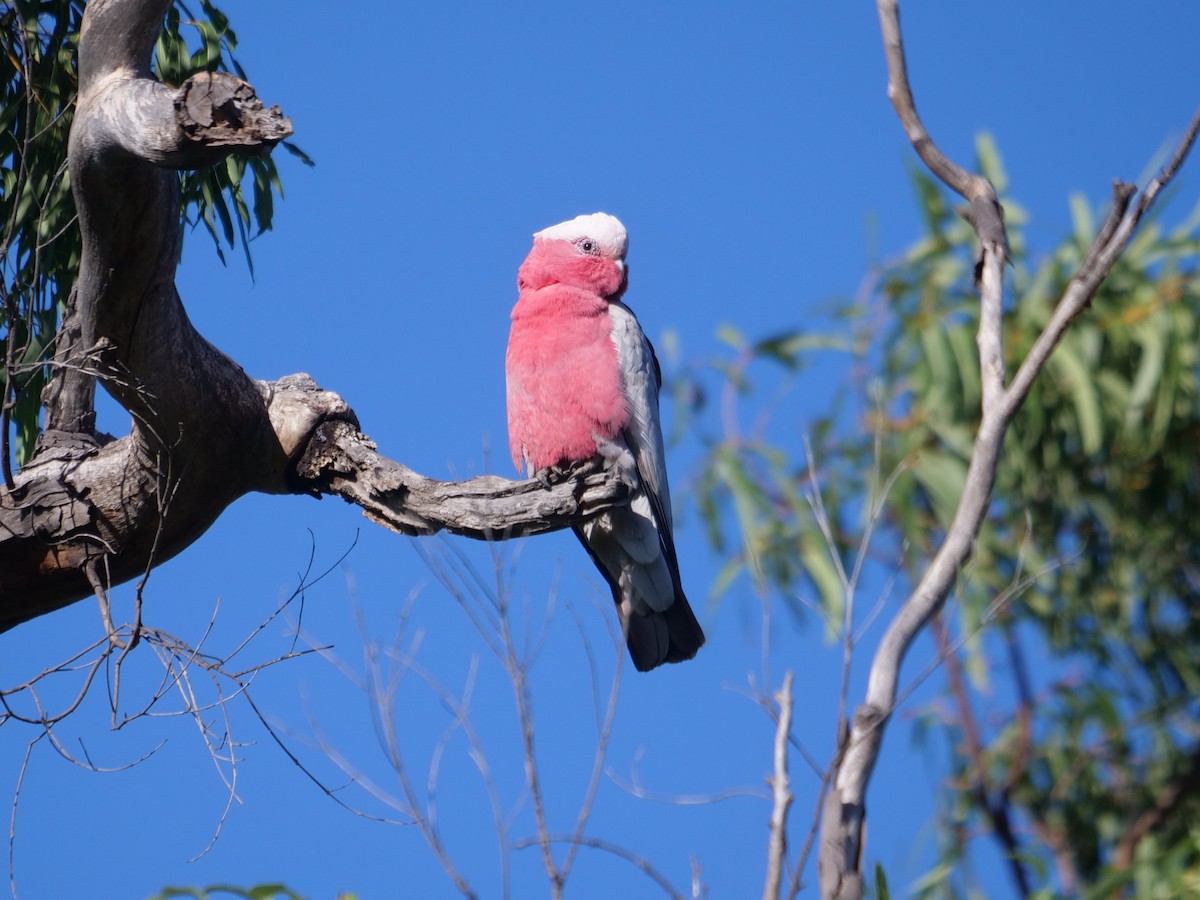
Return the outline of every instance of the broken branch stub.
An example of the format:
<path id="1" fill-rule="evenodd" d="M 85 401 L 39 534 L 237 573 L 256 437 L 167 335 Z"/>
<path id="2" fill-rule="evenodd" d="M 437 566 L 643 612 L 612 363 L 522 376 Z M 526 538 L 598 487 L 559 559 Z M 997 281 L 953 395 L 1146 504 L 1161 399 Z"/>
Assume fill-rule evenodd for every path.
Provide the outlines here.
<path id="1" fill-rule="evenodd" d="M 265 153 L 292 134 L 292 123 L 277 106 L 265 107 L 250 84 L 228 73 L 218 72 L 201 72 L 189 78 L 178 90 L 173 101 L 179 127 L 186 139 L 215 147 L 229 147 Z"/>

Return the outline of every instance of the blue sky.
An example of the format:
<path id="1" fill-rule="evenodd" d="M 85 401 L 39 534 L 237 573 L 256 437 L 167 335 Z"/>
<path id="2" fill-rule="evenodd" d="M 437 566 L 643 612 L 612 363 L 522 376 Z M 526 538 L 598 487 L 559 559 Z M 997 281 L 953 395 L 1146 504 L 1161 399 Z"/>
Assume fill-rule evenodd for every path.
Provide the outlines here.
<path id="1" fill-rule="evenodd" d="M 254 243 L 255 280 L 233 253 L 223 269 L 202 232 L 188 234 L 178 287 L 199 330 L 257 378 L 305 371 L 349 401 L 382 452 L 430 476 L 513 475 L 505 434 L 503 357 L 517 269 L 536 229 L 596 209 L 618 214 L 630 231 L 631 303 L 653 341 L 675 332 L 684 364 L 721 352 L 716 330 L 730 322 L 749 335 L 827 324 L 831 299 L 852 295 L 870 263 L 902 251 L 920 232 L 906 172 L 913 158 L 890 106 L 873 3 L 511 4 L 267 4 L 227 0 L 242 62 L 261 96 L 293 117 L 296 142 L 318 162 L 314 171 L 279 153 L 286 193 L 273 230 Z M 146 897 L 168 884 L 285 882 L 306 897 L 451 897 L 456 892 L 415 829 L 350 815 L 306 780 L 237 698 L 230 703 L 238 797 L 206 855 L 229 795 L 191 719 L 145 719 L 112 733 L 102 689 L 90 703 L 56 730 L 64 748 L 107 768 L 143 763 L 113 775 L 87 772 L 38 743 L 20 788 L 14 859 L 21 898 Z M 910 74 L 926 124 L 948 155 L 969 163 L 980 130 L 996 136 L 1014 195 L 1030 213 L 1029 239 L 1043 250 L 1068 230 L 1068 193 L 1104 201 L 1113 178 L 1133 179 L 1186 125 L 1200 98 L 1200 8 L 1193 2 L 1021 3 L 906 3 Z M 464 553 L 487 577 L 494 567 L 489 548 L 454 538 L 415 542 L 375 527 L 338 499 L 244 497 L 190 550 L 156 570 L 146 590 L 148 623 L 196 640 L 220 604 L 209 647 L 232 649 L 293 590 L 310 557 L 331 575 L 304 593 L 303 633 L 361 674 L 364 642 L 391 643 L 407 608 L 406 648 L 420 634 L 416 660 L 456 694 L 473 684 L 472 718 L 517 841 L 532 834 L 509 683 L 466 617 L 416 552 Z M 748 584 L 737 583 L 718 606 L 707 600 L 720 561 L 707 546 L 687 489 L 699 449 L 687 440 L 670 452 L 684 580 L 710 639 L 696 661 L 641 676 L 626 666 L 607 768 L 659 795 L 701 795 L 762 786 L 770 766 L 772 723 L 741 691 L 762 670 L 759 609 Z M 552 831 L 570 832 L 592 762 L 595 728 L 585 634 L 603 686 L 612 675 L 608 597 L 586 557 L 568 534 L 500 547 L 511 595 L 534 631 L 555 608 L 532 677 L 534 718 Z M 605 777 L 587 833 L 633 850 L 686 893 L 694 864 L 714 899 L 761 893 L 769 805 L 750 796 L 690 807 L 639 800 Z M 488 797 L 461 730 L 437 750 L 451 720 L 426 683 L 409 674 L 397 694 L 395 711 L 410 772 L 423 795 L 431 758 L 441 753 L 437 811 L 449 853 L 482 897 L 500 897 L 500 869 Z M 317 745 L 320 734 L 357 770 L 393 788 L 363 691 L 328 659 L 314 655 L 266 670 L 253 685 L 254 700 L 302 759 L 333 786 L 346 781 Z M 909 885 L 930 866 L 935 763 L 914 749 L 903 714 L 890 731 L 871 789 L 868 861 L 885 865 L 894 888 Z M 832 753 L 839 650 L 825 644 L 818 622 L 795 623 L 779 612 L 769 639 L 771 673 L 797 672 L 796 734 L 820 761 Z M 100 634 L 94 602 L 84 602 L 0 636 L 0 676 L 7 687 L 73 654 Z M 585 848 L 567 885 L 567 897 L 657 896 L 657 888 L 624 860 Z M 808 370 L 790 410 L 795 445 L 844 375 L 835 362 Z M 144 647 L 123 677 L 122 707 L 133 711 L 155 691 L 163 669 Z M 10 725 L 0 743 L 0 792 L 13 793 L 31 732 Z M 548 894 L 536 849 L 511 853 L 513 897 Z M 800 844 L 810 819 L 818 782 L 794 759 L 793 843 Z M 271 659 L 290 647 L 290 627 L 276 620 L 246 652 L 247 661 Z M 983 849 L 975 857 L 982 883 L 1004 897 L 1008 882 Z M 1179 209 L 1191 208 L 1198 180 L 1194 161 L 1179 183 Z M 394 815 L 353 788 L 338 796 L 374 815 Z M 910 699 L 905 715 L 937 695 L 937 675 Z M 932 658 L 927 642 L 909 657 L 907 682 Z M 862 697 L 865 657 L 853 673 L 851 702 Z M 116 590 L 117 616 L 127 618 L 131 588 Z M 128 423 L 110 408 L 103 425 L 122 434 Z"/>

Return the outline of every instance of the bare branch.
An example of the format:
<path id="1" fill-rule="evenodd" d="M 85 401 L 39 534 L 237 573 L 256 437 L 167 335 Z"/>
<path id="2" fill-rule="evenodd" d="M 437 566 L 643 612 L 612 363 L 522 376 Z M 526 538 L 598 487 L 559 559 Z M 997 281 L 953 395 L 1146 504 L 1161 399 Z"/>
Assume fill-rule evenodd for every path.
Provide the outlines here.
<path id="1" fill-rule="evenodd" d="M 616 856 L 636 867 L 654 881 L 672 900 L 683 900 L 683 895 L 643 857 L 639 856 L 625 848 L 611 842 L 599 838 L 549 835 L 544 839 L 550 843 L 568 843 L 600 850 Z M 542 839 L 526 839 L 514 845 L 514 849 L 525 849 L 539 844 Z"/>
<path id="2" fill-rule="evenodd" d="M 782 686 L 776 697 L 779 713 L 774 749 L 774 774 L 771 781 L 774 800 L 770 822 L 770 836 L 768 844 L 768 861 L 766 882 L 763 893 L 764 900 L 777 900 L 780 894 L 784 868 L 787 860 L 787 817 L 793 798 L 790 788 L 788 769 L 788 749 L 793 707 L 792 697 L 793 673 L 789 670 L 785 674 Z"/>
<path id="3" fill-rule="evenodd" d="M 943 154 L 930 137 L 918 114 L 909 81 L 900 24 L 898 0 L 878 0 L 877 5 L 889 77 L 887 93 L 915 150 L 933 174 L 969 202 L 963 214 L 973 225 L 983 244 L 996 246 L 1003 258 L 1007 251 L 1002 212 L 993 186 L 985 177 L 968 172 Z"/>
<path id="4" fill-rule="evenodd" d="M 572 869 L 581 840 L 592 812 L 614 726 L 624 666 L 624 636 L 615 619 L 607 614 L 601 617 L 608 627 L 611 646 L 616 660 L 602 719 L 598 716 L 597 741 L 589 782 L 577 816 L 574 834 L 577 841 L 569 845 L 562 869 L 564 883 Z M 590 673 L 595 679 L 595 663 L 591 645 L 584 630 L 580 627 L 580 634 L 588 660 Z"/>
<path id="5" fill-rule="evenodd" d="M 531 800 L 538 837 L 537 842 L 541 848 L 546 873 L 551 883 L 551 894 L 557 900 L 562 897 L 566 874 L 556 863 L 553 857 L 547 814 L 541 786 L 541 779 L 535 747 L 535 731 L 533 718 L 532 699 L 528 678 L 528 661 L 517 652 L 508 615 L 502 612 L 500 620 L 502 641 L 505 653 L 503 660 L 512 688 L 521 735 L 527 785 Z"/>
<path id="6" fill-rule="evenodd" d="M 18 894 L 16 882 L 15 850 L 17 815 L 19 806 L 20 795 L 29 767 L 30 760 L 33 749 L 49 732 L 42 732 L 27 744 L 13 793 L 10 814 L 10 824 L 8 845 L 9 881 L 12 898 L 17 898 Z"/>
<path id="7" fill-rule="evenodd" d="M 159 448 L 151 455 L 133 434 L 101 448 L 45 454 L 17 475 L 17 492 L 0 491 L 0 632 L 94 592 L 94 587 L 82 573 L 91 560 L 100 560 L 112 584 L 147 575 L 150 564 L 169 558 L 195 539 L 240 491 L 237 469 L 223 471 L 219 488 L 199 476 L 184 482 L 169 478 L 184 447 Z M 403 534 L 429 534 L 444 530 L 482 540 L 498 540 L 564 528 L 628 500 L 629 486 L 597 460 L 581 463 L 547 487 L 535 480 L 516 481 L 485 475 L 461 483 L 431 479 L 379 454 L 372 442 L 358 430 L 354 414 L 338 395 L 321 389 L 306 374 L 255 385 L 260 425 L 269 428 L 274 446 L 266 460 L 273 471 L 252 476 L 260 491 L 337 495 L 362 507 L 369 519 Z M 210 471 L 211 459 L 188 470 L 194 475 Z M 46 538 L 57 535 L 59 542 L 47 552 Z M 172 516 L 162 515 L 169 500 Z"/>
<path id="8" fill-rule="evenodd" d="M 642 783 L 639 767 L 644 748 L 639 747 L 634 755 L 630 777 L 626 779 L 620 776 L 613 770 L 608 770 L 609 779 L 620 789 L 641 800 L 657 803 L 680 806 L 699 806 L 712 805 L 736 798 L 754 798 L 762 800 L 771 800 L 771 793 L 761 787 L 736 787 L 705 794 L 667 794 L 650 791 Z"/>
<path id="9" fill-rule="evenodd" d="M 917 112 L 908 78 L 907 65 L 900 26 L 898 0 L 880 0 L 877 4 L 889 77 L 887 93 L 913 146 L 931 171 L 953 189 L 965 197 L 970 196 L 975 176 L 945 157 L 930 138 Z"/>
<path id="10" fill-rule="evenodd" d="M 514 481 L 493 476 L 481 476 L 462 482 L 446 482 L 427 478 L 377 453 L 374 444 L 345 421 L 331 421 L 322 425 L 309 443 L 307 451 L 297 467 L 298 476 L 314 490 L 335 494 L 361 507 L 368 518 L 402 534 L 427 535 L 442 530 L 483 540 L 497 540 L 560 529 L 626 500 L 630 488 L 615 475 L 609 476 L 598 458 L 574 466 L 565 480 L 553 482 L 548 490 L 538 480 Z"/>

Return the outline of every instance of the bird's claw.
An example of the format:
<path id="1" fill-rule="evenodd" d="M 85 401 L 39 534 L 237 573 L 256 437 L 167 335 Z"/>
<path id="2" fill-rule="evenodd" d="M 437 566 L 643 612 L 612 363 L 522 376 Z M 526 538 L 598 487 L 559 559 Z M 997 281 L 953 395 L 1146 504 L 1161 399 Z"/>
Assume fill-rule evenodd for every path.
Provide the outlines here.
<path id="1" fill-rule="evenodd" d="M 556 464 L 538 470 L 534 473 L 534 477 L 546 491 L 551 490 L 555 483 L 560 482 L 569 477 L 570 473 L 570 467 Z"/>

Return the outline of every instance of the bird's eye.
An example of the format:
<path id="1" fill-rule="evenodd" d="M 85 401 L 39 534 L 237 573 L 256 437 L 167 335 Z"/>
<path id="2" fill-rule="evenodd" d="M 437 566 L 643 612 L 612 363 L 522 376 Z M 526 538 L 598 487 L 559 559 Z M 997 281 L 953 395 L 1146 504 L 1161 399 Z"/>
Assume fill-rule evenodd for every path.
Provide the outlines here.
<path id="1" fill-rule="evenodd" d="M 594 254 L 599 251 L 596 245 L 591 239 L 584 239 L 579 242 L 578 246 L 581 252 L 588 254 Z"/>

